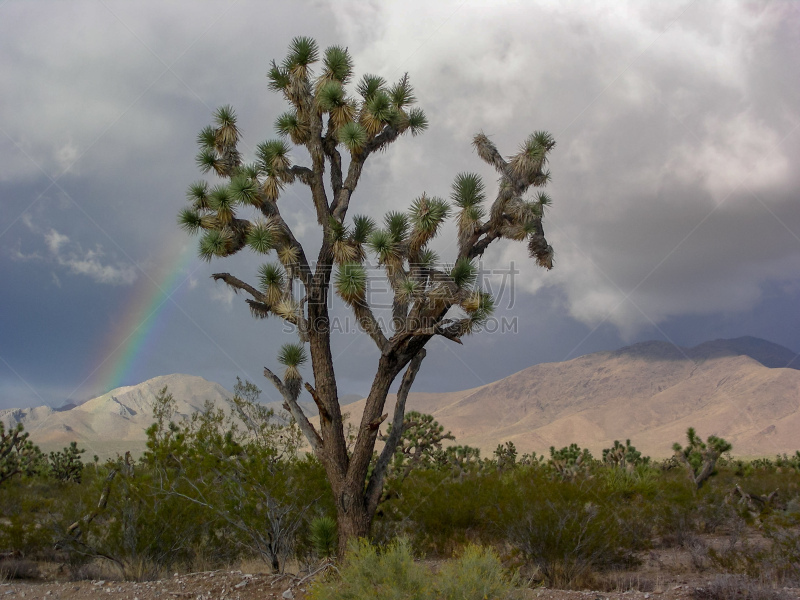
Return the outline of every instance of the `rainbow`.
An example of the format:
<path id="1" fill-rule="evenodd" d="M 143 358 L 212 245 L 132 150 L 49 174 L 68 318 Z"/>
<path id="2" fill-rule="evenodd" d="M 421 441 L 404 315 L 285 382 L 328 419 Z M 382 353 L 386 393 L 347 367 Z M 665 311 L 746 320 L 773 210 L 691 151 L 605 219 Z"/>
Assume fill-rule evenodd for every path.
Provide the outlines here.
<path id="1" fill-rule="evenodd" d="M 93 388 L 106 392 L 118 387 L 139 382 L 129 380 L 151 348 L 155 346 L 166 326 L 178 292 L 184 291 L 191 274 L 189 267 L 196 255 L 195 245 L 184 240 L 169 240 L 165 248 L 157 254 L 161 266 L 153 276 L 141 278 L 123 311 L 123 316 L 103 343 L 97 359 L 93 364 L 97 365 L 87 379 L 93 379 Z"/>

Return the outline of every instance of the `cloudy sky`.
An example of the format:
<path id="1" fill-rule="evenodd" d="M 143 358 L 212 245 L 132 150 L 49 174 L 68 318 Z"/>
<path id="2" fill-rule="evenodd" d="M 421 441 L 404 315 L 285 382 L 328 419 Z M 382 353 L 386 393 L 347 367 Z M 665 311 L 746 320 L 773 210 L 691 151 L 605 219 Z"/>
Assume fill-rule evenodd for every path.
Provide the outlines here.
<path id="1" fill-rule="evenodd" d="M 553 205 L 544 225 L 556 253 L 556 269 L 546 273 L 527 259 L 524 245 L 507 242 L 492 247 L 484 263 L 509 330 L 468 338 L 463 347 L 435 338 L 415 388 L 430 391 L 473 388 L 539 362 L 559 361 L 652 338 L 687 346 L 711 339 L 755 335 L 800 351 L 800 77 L 800 5 L 790 1 L 594 2 L 359 0 L 188 2 L 58 2 L 5 0 L 0 9 L 0 408 L 82 400 L 116 386 L 174 372 L 198 374 L 231 388 L 237 375 L 252 380 L 274 396 L 261 376 L 263 365 L 275 366 L 276 347 L 287 339 L 276 320 L 253 321 L 243 301 L 209 279 L 212 272 L 227 271 L 252 280 L 259 262 L 251 253 L 207 264 L 196 259 L 196 242 L 175 225 L 188 184 L 197 179 L 195 137 L 221 103 L 235 106 L 247 157 L 258 143 L 275 136 L 271 126 L 285 105 L 266 85 L 269 60 L 283 58 L 291 37 L 308 34 L 322 45 L 344 44 L 354 57 L 357 75 L 376 72 L 393 82 L 407 72 L 431 124 L 424 136 L 401 138 L 387 153 L 372 158 L 350 210 L 378 216 L 404 206 L 423 192 L 447 197 L 455 173 L 475 170 L 494 183 L 494 175 L 470 149 L 472 135 L 484 130 L 507 156 L 535 129 L 551 131 L 558 143 L 551 160 Z M 335 338 L 341 393 L 366 393 L 376 360 L 371 340 L 348 329 Z M 306 190 L 297 186 L 281 196 L 282 211 L 299 235 L 313 246 L 315 219 Z M 436 245 L 445 260 L 454 252 L 452 224 Z"/>

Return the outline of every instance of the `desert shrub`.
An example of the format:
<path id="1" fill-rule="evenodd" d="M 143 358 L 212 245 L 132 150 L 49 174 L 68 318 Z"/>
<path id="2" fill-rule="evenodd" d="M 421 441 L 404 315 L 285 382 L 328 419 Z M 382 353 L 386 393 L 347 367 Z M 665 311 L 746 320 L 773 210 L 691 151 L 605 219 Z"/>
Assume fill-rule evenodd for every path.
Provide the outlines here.
<path id="1" fill-rule="evenodd" d="M 338 577 L 316 583 L 310 591 L 309 597 L 316 600 L 354 600 L 380 598 L 384 599 L 423 600 L 484 600 L 488 598 L 506 598 L 513 588 L 514 578 L 505 572 L 494 550 L 469 545 L 454 559 L 445 563 L 437 575 L 415 561 L 408 541 L 401 537 L 385 547 L 382 552 L 364 540 L 352 545 Z"/>
<path id="2" fill-rule="evenodd" d="M 800 585 L 800 519 L 788 513 L 774 513 L 763 521 L 761 528 L 765 543 L 754 543 L 736 536 L 731 536 L 727 546 L 718 550 L 711 547 L 708 551 L 709 557 L 714 566 L 726 573 L 743 575 L 753 580 L 764 581 L 778 585 Z"/>
<path id="3" fill-rule="evenodd" d="M 15 553 L 34 560 L 45 560 L 53 557 L 53 545 L 57 539 L 51 524 L 78 502 L 81 491 L 78 486 L 67 486 L 44 477 L 35 476 L 7 481 L 0 489 L 0 551 Z"/>
<path id="4" fill-rule="evenodd" d="M 431 597 L 431 578 L 425 567 L 415 562 L 408 541 L 401 538 L 388 545 L 382 552 L 365 540 L 361 540 L 351 545 L 350 549 L 340 570 L 340 578 L 315 584 L 309 592 L 309 597 L 315 600 L 354 600 L 380 598 L 388 600 L 425 600 Z"/>
<path id="5" fill-rule="evenodd" d="M 298 427 L 275 420 L 273 412 L 257 402 L 260 390 L 252 384 L 239 381 L 234 387 L 233 410 L 228 414 L 210 404 L 189 420 L 178 423 L 174 421 L 174 401 L 166 389 L 162 390 L 154 406 L 154 425 L 148 429 L 148 451 L 143 461 L 160 475 L 156 493 L 207 513 L 230 544 L 261 557 L 270 564 L 274 572 L 282 571 L 287 559 L 297 551 L 297 542 L 309 511 L 325 493 L 327 485 L 309 490 L 303 475 L 312 466 L 296 459 L 300 436 Z"/>
<path id="6" fill-rule="evenodd" d="M 387 543 L 398 536 L 407 536 L 418 551 L 438 556 L 451 556 L 456 549 L 472 541 L 490 543 L 495 537 L 494 519 L 490 516 L 498 502 L 499 483 L 503 476 L 494 470 L 463 475 L 455 474 L 448 470 L 427 469 L 413 471 L 404 482 L 398 497 L 385 502 L 379 509 L 379 513 L 373 525 L 373 534 L 377 542 Z"/>
<path id="7" fill-rule="evenodd" d="M 548 586 L 561 588 L 578 589 L 591 584 L 595 571 L 617 565 L 629 564 L 633 561 L 631 543 L 624 539 L 625 533 L 619 526 L 619 522 L 602 507 L 580 496 L 562 492 L 527 504 L 511 515 L 506 515 L 506 536 L 509 542 L 521 551 L 525 557 L 536 569 L 541 578 Z"/>
<path id="8" fill-rule="evenodd" d="M 158 493 L 167 474 L 136 465 L 127 457 L 110 462 L 100 469 L 85 498 L 77 508 L 82 513 L 59 522 L 58 546 L 67 553 L 71 564 L 78 565 L 94 559 L 104 559 L 115 565 L 123 578 L 134 580 L 155 579 L 172 567 L 191 566 L 201 550 L 213 546 L 220 555 L 220 562 L 226 562 L 238 554 L 219 526 L 212 513 L 178 497 Z"/>
<path id="9" fill-rule="evenodd" d="M 778 468 L 787 469 L 792 469 L 800 473 L 800 450 L 797 450 L 794 455 L 787 455 L 786 453 L 776 456 L 776 460 L 775 463 Z"/>
<path id="10" fill-rule="evenodd" d="M 456 558 L 446 563 L 441 569 L 436 578 L 436 600 L 482 600 L 488 598 L 503 598 L 508 596 L 516 582 L 516 578 L 505 571 L 496 552 L 490 548 L 473 545 L 468 545 Z"/>
<path id="11" fill-rule="evenodd" d="M 12 558 L 0 559 L 0 581 L 18 579 L 37 579 L 40 575 L 39 564 L 35 561 L 23 558 L 11 557 Z"/>

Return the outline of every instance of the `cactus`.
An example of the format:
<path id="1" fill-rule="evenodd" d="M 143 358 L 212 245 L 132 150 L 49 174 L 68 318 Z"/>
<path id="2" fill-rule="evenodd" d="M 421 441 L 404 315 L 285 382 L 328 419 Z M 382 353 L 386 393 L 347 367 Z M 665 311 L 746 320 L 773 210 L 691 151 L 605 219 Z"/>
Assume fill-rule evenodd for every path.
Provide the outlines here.
<path id="1" fill-rule="evenodd" d="M 0 420 L 0 484 L 16 475 L 29 475 L 34 473 L 40 468 L 42 456 L 37 446 L 28 440 L 29 433 L 24 431 L 23 423 L 19 423 L 14 427 L 6 431 L 4 423 Z"/>
<path id="2" fill-rule="evenodd" d="M 730 451 L 732 445 L 725 440 L 713 435 L 709 436 L 705 444 L 696 433 L 694 428 L 690 427 L 687 431 L 687 446 L 683 447 L 677 441 L 673 446 L 674 454 L 677 461 L 686 468 L 687 474 L 695 489 L 699 490 L 708 478 L 716 473 L 715 469 L 717 461 L 724 452 Z"/>

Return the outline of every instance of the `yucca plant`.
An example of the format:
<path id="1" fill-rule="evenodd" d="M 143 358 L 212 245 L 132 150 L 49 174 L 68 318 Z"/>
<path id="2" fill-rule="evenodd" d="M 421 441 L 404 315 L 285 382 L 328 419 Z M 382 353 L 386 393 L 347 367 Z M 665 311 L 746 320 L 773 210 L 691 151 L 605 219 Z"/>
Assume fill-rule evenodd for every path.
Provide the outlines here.
<path id="1" fill-rule="evenodd" d="M 323 516 L 312 520 L 309 527 L 309 537 L 313 548 L 318 557 L 325 559 L 329 559 L 335 556 L 337 548 L 337 528 L 335 519 L 329 516 Z"/>
<path id="2" fill-rule="evenodd" d="M 405 183 L 411 206 L 394 207 L 377 227 L 374 219 L 360 214 L 348 219 L 367 161 L 406 134 L 420 135 L 429 125 L 407 73 L 393 83 L 374 73 L 357 77 L 348 49 L 335 45 L 321 51 L 313 39 L 299 36 L 291 41 L 285 58 L 268 65 L 268 86 L 289 104 L 274 122 L 277 137 L 257 144 L 253 155 L 244 160 L 238 148 L 241 137 L 233 107 L 223 106 L 213 114 L 213 123 L 199 132 L 197 164 L 202 172 L 217 175 L 223 183 L 195 182 L 187 193 L 188 205 L 178 215 L 179 226 L 190 234 L 200 234 L 199 253 L 207 261 L 249 250 L 265 257 L 274 252 L 278 260 L 260 267 L 255 286 L 227 272 L 212 275 L 244 296 L 254 317 L 276 316 L 292 325 L 298 341 L 282 347 L 277 360 L 285 367 L 282 379 L 267 367 L 263 373 L 273 383 L 325 469 L 337 504 L 338 550 L 343 553 L 349 540 L 368 535 L 405 414 L 405 401 L 432 337 L 441 336 L 460 344 L 462 336 L 475 332 L 492 316 L 493 298 L 479 286 L 476 263 L 497 239 L 527 240 L 529 253 L 541 267 L 553 268 L 553 250 L 544 235 L 543 220 L 551 201 L 542 188 L 551 180 L 546 167 L 555 143 L 549 134 L 538 131 L 526 138 L 514 156 L 506 160 L 488 136 L 479 132 L 472 141 L 478 156 L 499 174 L 497 189 L 490 202 L 482 177 L 468 171 L 455 176 L 448 202 L 419 188 L 414 178 Z M 380 358 L 354 445 L 347 445 L 331 346 L 329 302 L 336 297 L 351 309 L 360 328 L 374 341 Z M 301 236 L 320 243 L 312 252 L 284 218 L 287 187 L 309 196 L 321 236 Z M 391 285 L 391 327 L 385 328 L 367 294 L 370 255 Z M 449 259 L 450 269 L 443 268 L 430 243 L 444 230 L 452 207 L 456 211 L 456 251 Z M 391 432 L 376 460 L 372 456 L 390 388 L 400 378 Z M 297 400 L 304 386 L 320 411 L 319 423 L 313 425 Z M 311 380 L 304 383 L 299 369 L 309 359 L 313 366 Z"/>

